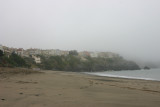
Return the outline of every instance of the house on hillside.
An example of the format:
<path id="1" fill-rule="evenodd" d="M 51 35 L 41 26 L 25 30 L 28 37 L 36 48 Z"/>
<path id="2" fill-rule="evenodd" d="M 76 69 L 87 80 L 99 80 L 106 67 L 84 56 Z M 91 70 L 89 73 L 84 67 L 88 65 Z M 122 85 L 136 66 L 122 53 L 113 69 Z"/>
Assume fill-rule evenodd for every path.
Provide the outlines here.
<path id="1" fill-rule="evenodd" d="M 62 51 L 58 49 L 52 49 L 50 50 L 46 50 L 47 54 L 45 55 L 49 54 L 47 55 L 54 56 L 60 56 L 64 54 L 63 51 Z"/>
<path id="2" fill-rule="evenodd" d="M 66 56 L 69 55 L 69 51 L 62 51 L 61 54 L 62 55 Z"/>
<path id="3" fill-rule="evenodd" d="M 37 64 L 41 63 L 41 58 L 36 56 L 32 55 L 32 57 Z"/>
<path id="4" fill-rule="evenodd" d="M 10 47 L 2 46 L 2 45 L 0 46 L 2 50 L 3 49 L 3 51 L 8 58 L 15 49 L 15 48 L 9 48 Z M 2 46 L 2 47 L 1 46 Z"/>
<path id="5" fill-rule="evenodd" d="M 51 54 L 49 50 L 42 50 L 41 53 L 42 55 L 49 56 Z"/>
<path id="6" fill-rule="evenodd" d="M 93 58 L 99 57 L 98 56 L 98 52 L 90 52 L 90 56 Z"/>
<path id="7" fill-rule="evenodd" d="M 82 51 L 84 52 L 79 52 L 79 56 L 82 57 L 89 57 L 90 55 L 91 54 L 87 51 Z"/>
<path id="8" fill-rule="evenodd" d="M 35 49 L 29 48 L 31 49 L 27 49 L 25 52 L 25 54 L 30 55 L 36 55 L 41 54 L 41 50 L 39 49 Z"/>
<path id="9" fill-rule="evenodd" d="M 18 48 L 20 49 L 17 49 L 16 53 L 21 56 L 23 56 L 24 52 L 24 49 L 22 48 Z"/>

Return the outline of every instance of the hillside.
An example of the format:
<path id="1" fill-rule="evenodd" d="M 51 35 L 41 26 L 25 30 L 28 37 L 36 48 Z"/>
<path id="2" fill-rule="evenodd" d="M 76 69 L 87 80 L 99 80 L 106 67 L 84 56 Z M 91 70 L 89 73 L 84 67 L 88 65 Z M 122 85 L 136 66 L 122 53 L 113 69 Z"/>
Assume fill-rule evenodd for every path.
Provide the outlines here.
<path id="1" fill-rule="evenodd" d="M 49 70 L 69 71 L 76 71 L 74 72 L 83 71 L 92 71 L 90 72 L 97 71 L 104 71 L 113 70 L 117 71 L 122 70 L 137 70 L 141 68 L 133 61 L 128 61 L 118 55 L 115 56 L 110 58 L 111 57 L 105 57 L 107 58 L 101 57 L 93 57 L 87 56 L 81 57 L 77 55 L 79 54 L 71 54 L 64 56 L 65 55 L 59 56 L 51 56 L 37 55 L 35 56 L 40 57 L 41 61 L 41 63 L 35 63 L 33 58 L 31 57 L 33 56 L 26 57 L 22 57 L 14 53 L 13 53 L 8 57 L 2 52 L 1 51 L 0 62 L 0 66 L 5 67 L 22 67 L 33 68 L 37 68 Z"/>

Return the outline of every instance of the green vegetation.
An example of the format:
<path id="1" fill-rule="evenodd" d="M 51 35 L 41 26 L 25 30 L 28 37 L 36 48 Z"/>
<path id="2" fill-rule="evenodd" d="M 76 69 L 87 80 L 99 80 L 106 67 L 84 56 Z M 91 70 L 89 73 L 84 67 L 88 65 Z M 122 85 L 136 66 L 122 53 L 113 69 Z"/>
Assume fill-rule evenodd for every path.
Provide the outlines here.
<path id="1" fill-rule="evenodd" d="M 111 58 L 103 58 L 99 57 L 95 58 L 87 57 L 79 57 L 77 52 L 75 51 L 70 51 L 69 55 L 65 56 L 52 56 L 48 57 L 41 55 L 39 55 L 37 56 L 41 58 L 41 64 L 36 64 L 31 56 L 22 58 L 22 57 L 14 53 L 13 53 L 8 57 L 2 52 L 4 51 L 0 51 L 0 66 L 3 67 L 25 67 L 29 68 L 32 67 L 44 69 L 50 70 L 69 71 L 73 71 L 77 72 L 82 71 L 101 71 L 114 70 L 118 71 L 119 70 L 135 70 L 140 69 L 138 65 L 136 63 L 129 61 L 126 60 L 119 56 L 118 56 Z"/>
<path id="2" fill-rule="evenodd" d="M 28 67 L 28 65 L 27 65 L 25 60 L 20 56 L 14 53 L 12 53 L 8 58 L 7 55 L 4 54 L 3 51 L 0 51 L 0 66 L 3 67 Z"/>
<path id="3" fill-rule="evenodd" d="M 0 57 L 4 56 L 4 54 L 2 50 L 0 50 Z"/>
<path id="4" fill-rule="evenodd" d="M 138 65 L 136 63 L 129 61 L 124 60 L 122 57 L 106 58 L 102 58 L 98 57 L 98 58 L 85 57 L 85 60 L 83 60 L 79 57 L 74 55 L 69 55 L 67 56 L 51 56 L 47 58 L 48 57 L 40 56 L 44 58 L 42 58 L 42 63 L 39 67 L 43 69 L 52 70 L 69 71 L 101 71 L 114 70 L 118 71 L 119 70 L 135 70 L 140 69 Z"/>

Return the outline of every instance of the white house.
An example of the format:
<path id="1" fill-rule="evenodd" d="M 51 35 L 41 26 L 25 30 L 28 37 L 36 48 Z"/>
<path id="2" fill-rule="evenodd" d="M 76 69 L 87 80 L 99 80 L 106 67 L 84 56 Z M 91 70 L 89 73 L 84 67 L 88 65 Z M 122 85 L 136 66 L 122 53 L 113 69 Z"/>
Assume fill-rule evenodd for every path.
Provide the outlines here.
<path id="1" fill-rule="evenodd" d="M 23 56 L 24 53 L 24 49 L 22 48 L 18 48 L 20 49 L 16 49 L 18 50 L 16 51 L 18 55 Z"/>
<path id="2" fill-rule="evenodd" d="M 90 56 L 95 58 L 98 57 L 98 52 L 90 52 Z"/>
<path id="3" fill-rule="evenodd" d="M 33 55 L 32 54 L 32 58 L 34 58 L 34 60 L 37 64 L 40 63 L 41 63 L 41 58 Z"/>
<path id="4" fill-rule="evenodd" d="M 41 54 L 41 50 L 39 49 L 35 49 L 29 48 L 31 49 L 27 49 L 25 52 L 26 54 L 31 55 L 36 55 Z"/>

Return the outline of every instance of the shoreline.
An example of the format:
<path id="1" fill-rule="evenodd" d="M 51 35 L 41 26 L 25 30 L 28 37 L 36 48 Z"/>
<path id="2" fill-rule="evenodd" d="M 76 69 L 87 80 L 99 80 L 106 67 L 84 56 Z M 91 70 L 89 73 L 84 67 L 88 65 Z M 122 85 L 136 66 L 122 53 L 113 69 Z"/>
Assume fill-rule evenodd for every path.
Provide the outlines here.
<path id="1" fill-rule="evenodd" d="M 27 75 L 13 75 L 6 78 L 0 78 L 0 91 L 1 89 L 0 98 L 0 106 L 5 107 L 23 107 L 21 106 L 30 107 L 45 107 L 43 106 L 50 107 L 83 107 L 122 107 L 135 107 L 135 106 L 139 107 L 143 106 L 148 107 L 154 106 L 155 107 L 160 107 L 160 82 L 158 81 L 139 80 L 133 79 L 126 79 L 122 78 L 108 77 L 96 76 L 88 74 L 74 72 L 56 71 L 40 71 L 44 73 L 39 73 Z"/>
<path id="2" fill-rule="evenodd" d="M 150 78 L 146 78 L 132 77 L 127 76 L 129 77 L 125 76 L 111 75 L 104 75 L 106 76 L 102 75 L 91 74 L 87 73 L 89 74 L 85 73 L 84 74 L 96 76 L 102 77 L 113 78 L 123 79 L 136 80 L 140 80 L 151 81 L 155 81 L 160 82 L 160 80 L 158 80 Z"/>
<path id="3" fill-rule="evenodd" d="M 120 71 L 114 71 L 116 72 L 112 71 L 114 72 L 111 71 L 107 72 L 109 71 L 99 72 L 84 72 L 87 74 L 100 76 L 107 77 L 113 77 L 117 78 L 132 79 L 145 80 L 156 81 L 160 81 L 160 76 L 157 75 L 160 75 L 159 70 L 160 72 L 160 69 L 153 69 L 151 70 L 139 70 L 133 71 L 129 70 L 125 71 L 126 70 Z"/>

